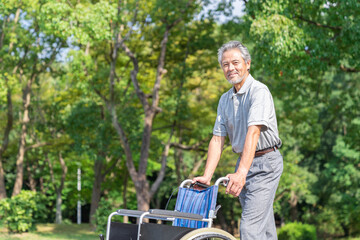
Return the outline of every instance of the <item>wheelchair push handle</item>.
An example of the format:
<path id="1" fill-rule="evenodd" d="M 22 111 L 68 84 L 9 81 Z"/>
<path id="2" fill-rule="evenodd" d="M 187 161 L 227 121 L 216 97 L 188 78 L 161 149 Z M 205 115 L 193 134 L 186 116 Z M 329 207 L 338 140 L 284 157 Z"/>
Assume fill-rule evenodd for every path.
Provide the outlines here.
<path id="1" fill-rule="evenodd" d="M 217 180 L 215 183 L 215 185 L 219 186 L 220 184 L 224 186 L 225 187 L 226 187 L 230 179 L 227 177 L 222 177 L 218 179 Z"/>
<path id="2" fill-rule="evenodd" d="M 197 186 L 205 189 L 211 187 L 209 185 L 205 184 L 202 183 L 197 181 L 197 182 L 194 183 L 190 185 L 190 187 Z"/>
<path id="3" fill-rule="evenodd" d="M 207 188 L 211 186 L 198 182 L 197 182 L 193 184 L 191 179 L 186 179 L 188 180 L 184 180 L 181 184 L 180 187 L 182 187 L 182 188 L 188 185 L 190 185 L 187 187 L 193 187 L 191 186 L 196 185 L 203 188 Z M 229 178 L 225 177 L 220 177 L 220 178 L 216 180 L 215 185 L 219 186 L 220 184 L 226 187 L 229 181 Z"/>
<path id="4" fill-rule="evenodd" d="M 201 188 L 205 188 L 204 189 L 211 187 L 208 185 L 204 184 L 200 182 L 198 182 L 192 183 L 192 180 L 190 179 L 186 179 L 188 180 L 184 180 L 181 184 L 180 187 L 184 188 L 183 187 L 191 188 L 195 186 L 197 186 Z"/>

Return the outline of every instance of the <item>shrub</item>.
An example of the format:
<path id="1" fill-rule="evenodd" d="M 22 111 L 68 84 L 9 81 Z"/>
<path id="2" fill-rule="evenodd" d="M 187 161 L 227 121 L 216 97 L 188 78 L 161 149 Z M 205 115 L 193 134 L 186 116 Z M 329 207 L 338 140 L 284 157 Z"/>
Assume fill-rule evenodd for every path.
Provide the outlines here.
<path id="1" fill-rule="evenodd" d="M 315 240 L 317 239 L 316 230 L 315 226 L 307 224 L 297 223 L 299 222 L 295 222 L 287 224 L 279 230 L 278 237 L 279 240 Z"/>
<path id="2" fill-rule="evenodd" d="M 350 217 L 350 234 L 353 235 L 359 235 L 360 233 L 360 206 L 357 206 L 351 214 Z"/>
<path id="3" fill-rule="evenodd" d="M 102 197 L 99 203 L 99 206 L 94 215 L 94 223 L 96 227 L 96 232 L 100 234 L 100 233 L 105 234 L 106 232 L 106 228 L 108 217 L 112 212 L 116 211 L 112 205 L 110 201 L 106 200 L 103 198 Z"/>
<path id="4" fill-rule="evenodd" d="M 43 196 L 32 191 L 23 190 L 20 194 L 11 198 L 8 198 L 0 200 L 0 216 L 2 216 L 3 223 L 7 228 L 9 232 L 18 233 L 30 231 L 35 229 L 35 223 L 40 220 L 47 215 L 47 210 L 44 201 Z"/>
<path id="5" fill-rule="evenodd" d="M 339 214 L 338 214 L 332 209 L 328 207 L 324 207 L 315 217 L 316 225 L 318 226 L 317 231 L 320 237 L 325 239 L 330 237 L 331 235 L 332 237 L 339 236 L 343 236 L 346 234 L 342 225 L 343 219 L 342 221 Z"/>

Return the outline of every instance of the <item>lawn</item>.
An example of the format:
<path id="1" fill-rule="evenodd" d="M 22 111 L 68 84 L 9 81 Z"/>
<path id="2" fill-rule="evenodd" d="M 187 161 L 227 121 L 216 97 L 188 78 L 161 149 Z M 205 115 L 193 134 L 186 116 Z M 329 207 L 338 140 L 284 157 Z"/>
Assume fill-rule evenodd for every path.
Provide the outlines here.
<path id="1" fill-rule="evenodd" d="M 0 226 L 0 240 L 46 240 L 50 239 L 63 240 L 99 240 L 98 235 L 91 230 L 89 224 L 83 224 L 79 225 L 75 224 L 62 224 L 58 225 L 54 224 L 38 224 L 36 232 L 17 234 L 8 234 L 6 229 Z M 342 238 L 341 240 L 360 240 L 360 238 Z"/>
<path id="2" fill-rule="evenodd" d="M 6 228 L 0 228 L 0 240 L 45 240 L 49 239 L 64 240 L 99 240 L 98 235 L 91 230 L 89 224 L 79 224 L 81 225 L 73 224 L 62 224 L 58 225 L 54 224 L 38 224 L 36 232 L 17 234 L 8 234 Z"/>

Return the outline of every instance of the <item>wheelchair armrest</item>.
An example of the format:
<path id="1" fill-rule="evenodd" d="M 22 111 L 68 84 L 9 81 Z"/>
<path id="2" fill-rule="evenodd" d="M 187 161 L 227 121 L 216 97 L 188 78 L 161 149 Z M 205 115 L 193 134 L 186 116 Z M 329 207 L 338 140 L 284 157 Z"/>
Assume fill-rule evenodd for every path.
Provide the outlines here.
<path id="1" fill-rule="evenodd" d="M 161 217 L 167 217 L 182 218 L 196 220 L 202 220 L 203 218 L 202 216 L 198 214 L 181 212 L 175 211 L 166 210 L 156 209 L 150 209 L 149 212 L 151 215 L 155 215 Z"/>
<path id="2" fill-rule="evenodd" d="M 133 217 L 137 217 L 139 218 L 145 211 L 136 210 L 120 209 L 116 211 L 119 215 L 123 215 Z"/>

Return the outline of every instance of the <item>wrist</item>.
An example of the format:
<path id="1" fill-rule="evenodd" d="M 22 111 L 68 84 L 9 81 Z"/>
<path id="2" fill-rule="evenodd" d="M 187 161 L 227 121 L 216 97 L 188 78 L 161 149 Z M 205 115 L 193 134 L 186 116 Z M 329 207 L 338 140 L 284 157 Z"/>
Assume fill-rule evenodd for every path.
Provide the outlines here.
<path id="1" fill-rule="evenodd" d="M 248 171 L 245 167 L 239 167 L 236 172 L 243 175 L 247 175 Z"/>
<path id="2" fill-rule="evenodd" d="M 208 173 L 204 173 L 203 177 L 210 181 L 212 177 L 212 174 Z"/>

